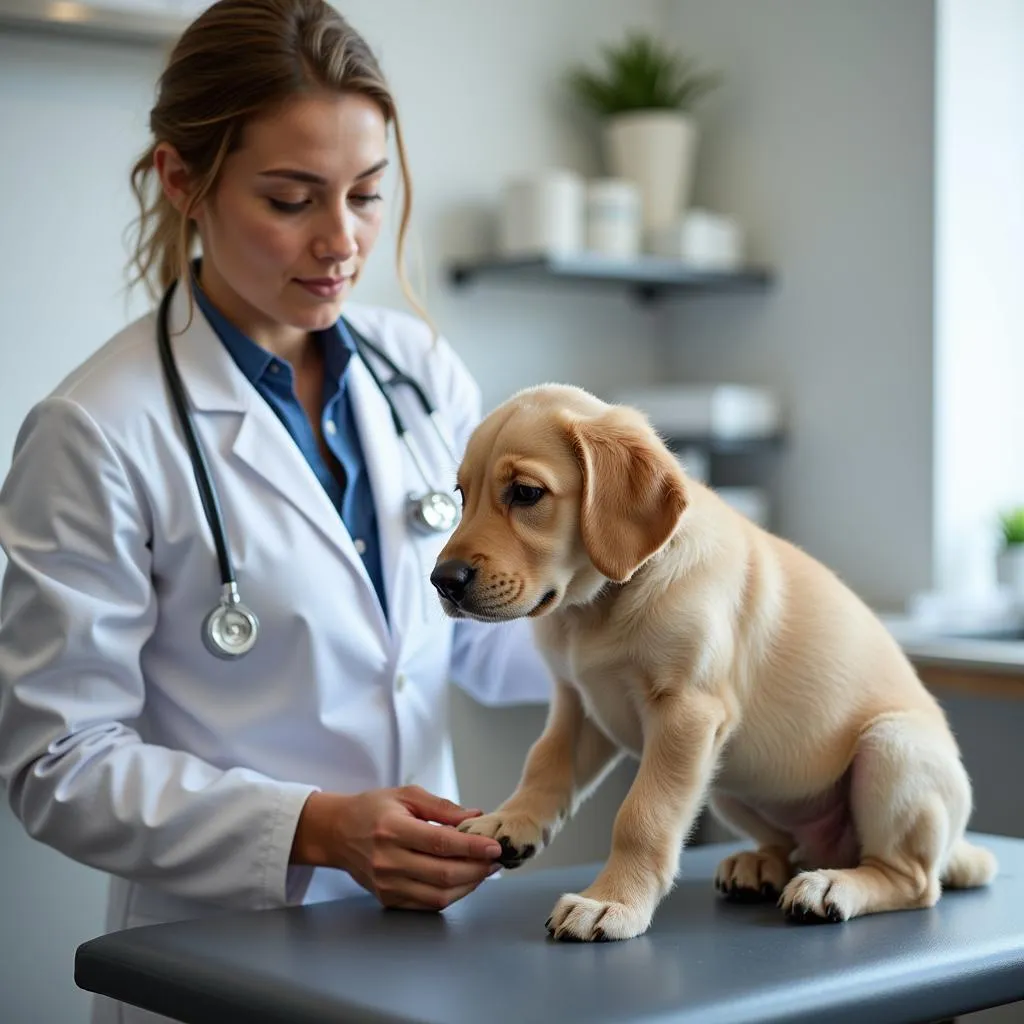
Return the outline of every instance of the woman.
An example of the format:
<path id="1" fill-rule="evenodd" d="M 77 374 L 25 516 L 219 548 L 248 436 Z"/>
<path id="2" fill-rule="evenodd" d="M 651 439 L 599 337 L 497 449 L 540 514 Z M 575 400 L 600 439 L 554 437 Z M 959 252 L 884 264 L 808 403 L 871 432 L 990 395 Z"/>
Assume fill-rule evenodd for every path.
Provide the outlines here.
<path id="1" fill-rule="evenodd" d="M 522 623 L 496 627 L 444 618 L 428 577 L 446 534 L 411 532 L 406 516 L 408 494 L 453 488 L 455 458 L 480 414 L 478 390 L 447 344 L 413 316 L 348 303 L 380 231 L 390 128 L 404 185 L 399 251 L 409 216 L 408 174 L 394 102 L 367 44 L 323 0 L 220 0 L 187 29 L 170 58 L 150 120 L 154 139 L 132 172 L 141 210 L 134 268 L 161 293 L 176 282 L 168 310 L 170 344 L 219 499 L 240 596 L 258 617 L 258 640 L 245 657 L 220 657 L 203 642 L 203 620 L 222 588 L 218 554 L 160 360 L 157 314 L 146 315 L 118 334 L 32 409 L 23 425 L 0 497 L 0 542 L 8 555 L 0 628 L 0 768 L 14 810 L 31 836 L 113 876 L 108 928 L 197 916 L 224 908 L 267 908 L 370 891 L 386 906 L 439 910 L 467 894 L 496 869 L 499 844 L 456 830 L 471 811 L 458 806 L 444 694 L 451 678 L 485 702 L 546 700 L 550 681 Z M 390 391 L 417 457 L 399 440 L 386 397 L 370 371 L 387 380 L 391 371 L 359 341 L 373 342 L 432 397 L 439 412 L 437 432 L 407 386 Z M 109 1021 L 131 1011 L 102 1004 Z"/>

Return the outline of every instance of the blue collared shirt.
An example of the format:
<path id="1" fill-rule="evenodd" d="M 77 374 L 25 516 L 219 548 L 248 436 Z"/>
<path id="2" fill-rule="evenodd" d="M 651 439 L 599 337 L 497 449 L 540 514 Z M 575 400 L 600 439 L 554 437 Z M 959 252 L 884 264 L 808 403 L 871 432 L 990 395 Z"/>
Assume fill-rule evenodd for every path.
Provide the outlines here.
<path id="1" fill-rule="evenodd" d="M 195 281 L 194 292 L 200 308 L 241 371 L 283 423 L 338 511 L 362 559 L 386 616 L 387 608 L 383 582 L 377 516 L 369 477 L 347 387 L 346 373 L 350 360 L 355 354 L 355 345 L 343 320 L 313 336 L 323 355 L 325 369 L 321 430 L 327 446 L 344 470 L 344 482 L 340 482 L 323 457 L 310 422 L 295 393 L 293 366 L 252 341 L 214 308 Z"/>

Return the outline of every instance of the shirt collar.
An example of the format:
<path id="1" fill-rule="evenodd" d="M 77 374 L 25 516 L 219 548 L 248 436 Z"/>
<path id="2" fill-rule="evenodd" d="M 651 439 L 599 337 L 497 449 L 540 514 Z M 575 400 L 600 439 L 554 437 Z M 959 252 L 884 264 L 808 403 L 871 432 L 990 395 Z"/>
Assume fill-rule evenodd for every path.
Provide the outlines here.
<path id="1" fill-rule="evenodd" d="M 240 330 L 215 308 L 199 284 L 197 263 L 191 279 L 196 301 L 208 321 L 244 375 L 251 383 L 256 384 L 274 367 L 275 377 L 284 374 L 289 381 L 293 378 L 292 366 L 256 343 Z M 325 372 L 328 379 L 339 387 L 350 359 L 356 351 L 355 343 L 344 320 L 340 318 L 330 327 L 315 333 L 314 338 L 321 347 L 325 363 Z"/>
<path id="2" fill-rule="evenodd" d="M 351 358 L 356 352 L 355 342 L 344 319 L 339 318 L 331 328 L 319 333 L 318 339 L 323 347 L 325 363 L 325 370 L 328 375 L 340 382 L 344 375 Z"/>
<path id="3" fill-rule="evenodd" d="M 196 301 L 208 321 L 246 378 L 252 383 L 258 382 L 274 363 L 278 364 L 278 370 L 286 370 L 290 375 L 291 369 L 288 364 L 254 342 L 215 308 L 199 285 L 197 277 L 193 274 L 193 290 Z"/>

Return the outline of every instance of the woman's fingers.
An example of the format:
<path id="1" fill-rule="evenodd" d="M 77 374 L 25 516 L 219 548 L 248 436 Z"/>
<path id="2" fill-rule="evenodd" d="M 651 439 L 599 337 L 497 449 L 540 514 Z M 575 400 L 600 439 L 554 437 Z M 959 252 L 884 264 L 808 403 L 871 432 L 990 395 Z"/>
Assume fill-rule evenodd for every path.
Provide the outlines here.
<path id="1" fill-rule="evenodd" d="M 410 850 L 395 851 L 388 869 L 377 872 L 381 877 L 404 878 L 442 890 L 455 889 L 467 885 L 475 885 L 500 868 L 500 864 L 493 861 L 445 857 L 436 857 Z"/>
<path id="2" fill-rule="evenodd" d="M 410 817 L 400 822 L 393 823 L 396 842 L 407 849 L 438 858 L 453 858 L 493 862 L 502 854 L 502 848 L 497 841 L 489 837 L 460 832 L 448 826 L 436 825 Z"/>
<path id="3" fill-rule="evenodd" d="M 373 891 L 384 906 L 404 909 L 441 910 L 472 892 L 481 882 L 500 867 L 501 845 L 492 838 L 460 832 L 453 825 L 477 814 L 411 785 L 394 792 L 404 812 L 382 815 L 375 828 L 375 848 L 369 859 L 369 873 Z"/>
<path id="4" fill-rule="evenodd" d="M 384 905 L 397 909 L 437 911 L 443 910 L 469 894 L 476 889 L 480 882 L 447 888 L 439 888 L 409 880 L 400 890 L 384 898 Z"/>
<path id="5" fill-rule="evenodd" d="M 439 797 L 416 785 L 404 786 L 397 791 L 400 800 L 419 818 L 452 826 L 457 826 L 469 818 L 478 816 L 482 813 L 478 810 L 465 808 L 445 798 Z"/>

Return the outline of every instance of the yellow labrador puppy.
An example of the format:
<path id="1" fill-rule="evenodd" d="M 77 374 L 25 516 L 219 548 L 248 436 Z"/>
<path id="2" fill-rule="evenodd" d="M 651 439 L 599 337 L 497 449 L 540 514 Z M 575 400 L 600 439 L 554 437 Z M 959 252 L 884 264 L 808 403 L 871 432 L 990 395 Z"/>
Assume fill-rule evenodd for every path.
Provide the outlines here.
<path id="1" fill-rule="evenodd" d="M 791 919 L 840 922 L 862 914 L 932 906 L 944 887 L 987 885 L 997 871 L 994 856 L 963 839 L 972 806 L 971 786 L 944 715 L 884 626 L 833 573 L 802 551 L 740 516 L 707 488 L 684 477 L 675 458 L 637 410 L 607 404 L 577 388 L 551 385 L 525 390 L 496 409 L 474 432 L 459 471 L 464 517 L 439 557 L 431 577 L 448 615 L 490 621 L 532 616 L 539 644 L 557 680 L 547 723 L 528 755 L 519 784 L 501 807 L 461 827 L 499 839 L 510 867 L 539 852 L 623 754 L 640 759 L 636 777 L 615 818 L 610 856 L 591 886 L 559 899 L 546 926 L 557 939 L 623 939 L 642 934 L 674 881 L 683 844 L 705 800 L 725 823 L 753 840 L 757 848 L 728 857 L 717 869 L 716 887 L 736 899 L 776 899 Z"/>

